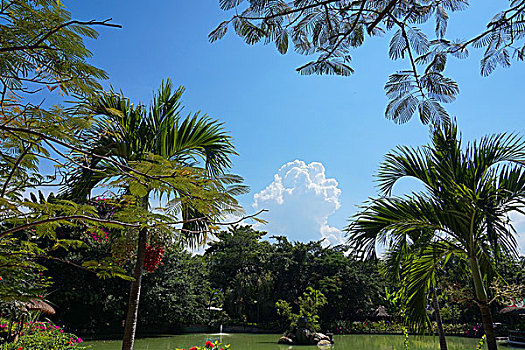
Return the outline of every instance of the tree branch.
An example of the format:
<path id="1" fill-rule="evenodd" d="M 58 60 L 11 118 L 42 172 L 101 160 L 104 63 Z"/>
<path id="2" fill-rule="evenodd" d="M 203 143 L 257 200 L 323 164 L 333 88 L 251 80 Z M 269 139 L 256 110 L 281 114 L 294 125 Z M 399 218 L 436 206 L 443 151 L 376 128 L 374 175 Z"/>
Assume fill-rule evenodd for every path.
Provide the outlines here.
<path id="1" fill-rule="evenodd" d="M 367 31 L 369 35 L 370 35 L 373 30 L 384 18 L 386 16 L 390 13 L 391 9 L 396 5 L 399 0 L 391 0 L 389 4 L 381 11 L 374 21 L 368 26 Z"/>
<path id="2" fill-rule="evenodd" d="M 139 224 L 127 223 L 113 220 L 96 218 L 83 215 L 73 215 L 69 216 L 65 216 L 55 217 L 39 220 L 22 225 L 12 228 L 0 233 L 0 238 L 12 233 L 27 229 L 37 225 L 53 222 L 60 221 L 79 220 L 83 220 L 96 222 L 100 223 L 113 224 L 131 228 L 137 228 L 141 226 Z"/>
<path id="3" fill-rule="evenodd" d="M 113 19 L 112 18 L 102 21 L 90 20 L 92 21 L 82 21 L 74 20 L 63 23 L 60 25 L 53 28 L 39 39 L 35 38 L 36 42 L 33 44 L 19 46 L 5 47 L 0 47 L 0 52 L 8 52 L 26 50 L 44 49 L 48 49 L 53 50 L 53 48 L 43 44 L 48 38 L 60 30 L 71 25 L 75 24 L 91 26 L 92 25 L 99 25 L 111 27 L 122 28 L 122 26 L 117 24 L 109 23 L 107 22 Z"/>
<path id="4" fill-rule="evenodd" d="M 23 151 L 17 159 L 12 168 L 7 179 L 5 181 L 2 187 L 2 189 L 0 193 L 0 198 L 3 198 L 6 192 L 7 188 L 7 187 L 18 167 L 18 166 L 29 151 L 31 147 L 32 143 L 31 141 L 27 146 L 24 147 Z"/>

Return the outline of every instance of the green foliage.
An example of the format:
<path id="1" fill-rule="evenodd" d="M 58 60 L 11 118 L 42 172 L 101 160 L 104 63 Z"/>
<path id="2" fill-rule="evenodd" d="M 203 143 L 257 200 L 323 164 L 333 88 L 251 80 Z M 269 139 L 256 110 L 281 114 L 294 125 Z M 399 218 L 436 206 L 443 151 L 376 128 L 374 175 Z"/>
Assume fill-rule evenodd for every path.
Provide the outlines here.
<path id="1" fill-rule="evenodd" d="M 327 302 L 318 312 L 320 325 L 323 329 L 331 329 L 331 324 L 340 319 L 354 319 L 360 312 L 367 313 L 383 301 L 384 282 L 374 261 L 363 262 L 344 255 L 342 248 L 323 248 L 319 242 L 301 243 L 288 241 L 281 237 L 272 243 L 263 239 L 265 233 L 246 226 L 239 226 L 218 234 L 219 240 L 211 242 L 204 256 L 190 254 L 178 246 L 167 247 L 162 263 L 155 272 L 144 275 L 139 320 L 139 328 L 145 331 L 164 331 L 187 325 L 217 325 L 221 321 L 225 324 L 252 324 L 276 330 L 287 326 L 278 322 L 283 318 L 276 314 L 275 303 L 279 300 L 296 301 L 309 286 L 325 294 Z M 51 302 L 61 307 L 58 322 L 69 325 L 76 333 L 94 332 L 98 334 L 121 332 L 129 285 L 120 279 L 99 279 L 93 274 L 70 265 L 64 265 L 57 261 L 45 262 L 49 275 L 55 282 L 54 292 L 48 296 Z M 94 241 L 92 237 L 84 238 L 89 248 L 81 251 L 64 252 L 61 258 L 76 263 L 87 261 L 100 261 L 113 254 L 114 247 L 122 247 L 120 237 L 112 231 L 105 242 Z M 131 261 L 124 259 L 122 266 L 129 274 L 132 270 Z M 223 311 L 208 310 L 210 306 L 223 309 Z M 81 286 L 90 285 L 89 291 Z"/>
<path id="2" fill-rule="evenodd" d="M 484 334 L 481 338 L 478 344 L 477 344 L 475 349 L 478 350 L 484 349 L 483 348 L 483 346 L 486 340 L 486 334 Z"/>
<path id="3" fill-rule="evenodd" d="M 257 231 L 247 226 L 238 226 L 218 234 L 219 241 L 212 242 L 205 255 L 209 260 L 209 277 L 213 286 L 224 293 L 224 308 L 232 319 L 242 320 L 245 316 L 249 322 L 262 323 L 270 323 L 280 319 L 275 312 L 275 303 L 279 300 L 293 301 L 298 299 L 307 288 L 311 287 L 323 293 L 329 302 L 318 313 L 324 327 L 338 319 L 352 319 L 361 310 L 368 310 L 382 301 L 381 293 L 384 288 L 384 283 L 378 272 L 377 265 L 374 261 L 361 262 L 356 260 L 351 256 L 345 256 L 346 247 L 322 247 L 321 242 L 290 242 L 284 237 L 273 237 L 274 243 L 262 239 L 266 233 Z"/>
<path id="4" fill-rule="evenodd" d="M 521 212 L 525 201 L 525 169 L 523 165 L 525 154 L 525 142 L 515 134 L 500 134 L 488 136 L 463 148 L 456 124 L 447 124 L 434 130 L 431 144 L 423 148 L 400 147 L 386 156 L 378 175 L 381 192 L 388 196 L 397 180 L 410 176 L 420 180 L 425 187 L 425 191 L 402 197 L 383 197 L 373 200 L 347 229 L 351 240 L 368 256 L 375 253 L 375 243 L 384 244 L 395 250 L 406 246 L 404 242 L 413 241 L 416 249 L 408 252 L 410 259 L 401 251 L 405 258 L 401 277 L 407 300 L 407 319 L 416 327 L 424 327 L 428 322 L 426 311 L 428 291 L 432 288 L 436 271 L 451 260 L 459 262 L 472 279 L 477 303 L 484 315 L 490 315 L 489 302 L 489 286 L 496 273 L 496 266 L 503 256 L 517 258 L 517 244 L 513 229 L 506 216 L 513 211 Z M 483 319 L 487 333 L 491 333 L 492 323 L 487 316 Z M 495 345 L 494 333 L 488 335 L 488 343 L 492 349 Z M 414 240 L 419 234 L 423 239 Z"/>
<path id="5" fill-rule="evenodd" d="M 81 344 L 83 340 L 73 334 L 64 332 L 60 327 L 56 327 L 50 323 L 49 322 L 35 324 L 30 332 L 21 336 L 16 342 L 4 344 L 0 346 L 0 350 L 19 350 L 23 349 L 40 350 L 54 350 L 89 349 Z"/>
<path id="6" fill-rule="evenodd" d="M 404 346 L 405 350 L 410 350 L 410 343 L 408 329 L 406 328 L 405 327 L 403 332 L 404 336 Z"/>
<path id="7" fill-rule="evenodd" d="M 194 256 L 180 247 L 172 247 L 163 258 L 163 265 L 159 267 L 158 272 L 145 276 L 143 288 L 144 300 L 149 300 L 141 306 L 141 319 L 149 328 L 160 327 L 167 328 L 175 326 L 201 324 L 218 326 L 218 322 L 224 315 L 219 312 L 209 310 L 209 307 L 222 307 L 221 299 L 217 291 L 212 289 L 208 279 L 205 262 L 202 256 Z"/>
<path id="8" fill-rule="evenodd" d="M 85 22 L 72 20 L 71 15 L 60 2 L 53 0 L 12 0 L 3 2 L 0 7 L 0 35 L 3 39 L 0 48 L 0 69 L 2 76 L 2 82 L 7 90 L 11 92 L 28 92 L 23 87 L 28 81 L 47 85 L 48 89 L 52 91 L 57 88 L 64 93 L 82 94 L 101 87 L 96 80 L 108 78 L 105 72 L 85 62 L 93 54 L 84 46 L 83 37 L 94 39 L 99 35 L 93 25 L 112 25 L 106 22 L 91 21 Z"/>
<path id="9" fill-rule="evenodd" d="M 167 202 L 164 208 L 156 208 L 155 213 L 142 202 L 142 222 L 154 228 L 149 234 L 167 235 L 174 234 L 188 239 L 191 245 L 201 241 L 207 232 L 216 230 L 212 222 L 227 214 L 242 211 L 233 196 L 246 192 L 247 188 L 240 184 L 243 178 L 224 173 L 231 165 L 230 158 L 235 152 L 229 135 L 225 132 L 221 123 L 197 112 L 186 117 L 182 113 L 181 97 L 184 91 L 183 87 L 174 88 L 172 82 L 168 78 L 154 94 L 150 107 L 132 104 L 122 93 L 102 92 L 85 100 L 80 106 L 81 113 L 98 120 L 87 132 L 91 138 L 85 145 L 91 152 L 88 160 L 82 152 L 76 154 L 77 168 L 68 177 L 68 186 L 64 188 L 64 195 L 83 201 L 95 187 L 105 185 L 125 192 L 133 197 L 146 199 L 152 194 Z M 183 223 L 182 229 L 175 229 L 174 223 Z M 124 220 L 125 215 L 116 217 Z"/>
<path id="10" fill-rule="evenodd" d="M 86 96 L 100 87 L 98 80 L 106 78 L 105 72 L 85 62 L 91 55 L 84 43 L 84 38 L 96 38 L 97 33 L 92 27 L 96 25 L 114 25 L 104 22 L 92 21 L 84 22 L 72 20 L 70 14 L 59 2 L 52 0 L 11 0 L 0 4 L 0 94 L 0 187 L 0 274 L 4 280 L 0 288 L 0 300 L 23 300 L 43 294 L 42 289 L 49 285 L 49 281 L 42 277 L 43 268 L 39 263 L 52 252 L 82 248 L 84 244 L 78 240 L 57 238 L 57 232 L 100 225 L 100 219 L 92 207 L 56 198 L 52 194 L 47 197 L 41 192 L 33 193 L 42 186 L 60 186 L 66 173 L 71 170 L 68 153 L 73 149 L 82 149 L 84 129 L 91 124 L 92 119 L 77 115 L 70 109 L 57 105 L 51 106 L 46 97 L 60 102 L 65 94 L 71 94 L 77 97 Z M 51 162 L 51 170 L 41 166 L 42 161 Z M 34 106 L 34 100 L 45 101 Z"/>
<path id="11" fill-rule="evenodd" d="M 388 56 L 393 60 L 403 59 L 407 61 L 407 68 L 391 75 L 385 86 L 386 94 L 390 101 L 386 109 L 385 116 L 397 123 L 405 123 L 417 114 L 422 123 L 438 123 L 449 120 L 449 116 L 442 104 L 454 101 L 459 91 L 456 82 L 443 74 L 449 58 L 468 58 L 470 48 L 485 49 L 480 65 L 481 75 L 486 76 L 492 73 L 497 66 L 510 67 L 512 58 L 523 62 L 525 58 L 525 3 L 521 1 L 508 1 L 509 5 L 491 19 L 483 32 L 468 40 L 447 38 L 447 26 L 452 14 L 461 22 L 459 12 L 469 7 L 467 0 L 433 1 L 364 0 L 353 1 L 333 0 L 315 2 L 303 0 L 290 2 L 259 0 L 219 0 L 220 8 L 231 13 L 231 18 L 221 23 L 209 35 L 209 40 L 213 42 L 224 37 L 230 28 L 248 44 L 262 43 L 274 43 L 279 53 L 284 54 L 292 47 L 297 53 L 308 56 L 316 54 L 315 59 L 296 69 L 301 74 L 330 74 L 349 76 L 355 72 L 351 65 L 353 51 L 364 44 L 367 37 L 382 36 L 386 33 L 391 33 Z"/>
<path id="12" fill-rule="evenodd" d="M 308 287 L 304 293 L 298 299 L 297 303 L 299 310 L 299 314 L 294 314 L 290 305 L 287 301 L 281 300 L 277 301 L 275 305 L 277 309 L 278 314 L 288 319 L 290 324 L 288 328 L 293 329 L 298 326 L 298 322 L 302 319 L 306 319 L 306 328 L 316 332 L 320 330 L 318 311 L 327 303 L 327 299 L 321 292 L 310 287 Z"/>
<path id="13" fill-rule="evenodd" d="M 27 257 L 41 251 L 34 243 L 13 238 L 0 238 L 0 300 L 10 302 L 17 300 L 27 300 L 33 297 L 44 294 L 45 288 L 50 285 L 50 280 L 42 275 L 45 270 L 45 268 L 34 260 Z"/>
<path id="14" fill-rule="evenodd" d="M 166 332 L 182 326 L 200 324 L 215 324 L 222 314 L 207 310 L 209 306 L 222 307 L 221 296 L 212 290 L 205 261 L 201 255 L 194 256 L 177 245 L 167 246 L 161 263 L 154 273 L 148 273 L 143 276 L 139 321 L 139 327 L 145 332 Z M 102 280 L 91 272 L 58 262 L 50 261 L 45 263 L 48 268 L 48 274 L 55 282 L 54 292 L 47 296 L 51 303 L 60 306 L 61 312 L 55 316 L 57 321 L 80 334 L 113 334 L 121 332 L 129 293 L 129 283 L 119 278 L 110 278 Z M 91 244 L 93 240 L 90 236 L 90 248 L 77 252 L 70 252 L 62 258 L 74 262 L 81 262 L 87 260 L 100 260 L 105 256 L 111 256 L 114 242 L 111 233 L 104 244 Z M 131 274 L 132 266 L 127 260 L 123 266 L 127 274 Z M 89 285 L 89 290 L 83 287 Z"/>

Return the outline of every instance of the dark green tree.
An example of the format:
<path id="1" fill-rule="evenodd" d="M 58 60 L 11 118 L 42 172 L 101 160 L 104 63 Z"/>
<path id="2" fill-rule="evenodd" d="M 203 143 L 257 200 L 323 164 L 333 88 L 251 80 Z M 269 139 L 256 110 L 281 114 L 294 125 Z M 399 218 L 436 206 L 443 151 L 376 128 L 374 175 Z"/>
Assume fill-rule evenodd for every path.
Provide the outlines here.
<path id="1" fill-rule="evenodd" d="M 319 311 L 321 327 L 328 330 L 336 321 L 354 319 L 359 312 L 365 313 L 382 301 L 381 293 L 385 285 L 379 273 L 376 261 L 360 261 L 351 256 L 345 256 L 346 247 L 323 247 L 320 241 L 305 243 L 288 241 L 285 237 L 269 237 L 276 242 L 264 240 L 266 233 L 255 230 L 248 226 L 238 226 L 222 232 L 218 235 L 219 241 L 212 242 L 205 255 L 209 261 L 209 277 L 213 288 L 221 289 L 225 295 L 224 309 L 231 318 L 241 320 L 245 317 L 248 322 L 254 322 L 274 329 L 283 328 L 275 324 L 283 319 L 276 314 L 275 303 L 279 300 L 285 300 L 293 305 L 308 287 L 321 291 L 329 302 Z"/>
<path id="2" fill-rule="evenodd" d="M 269 258 L 273 249 L 268 241 L 260 241 L 266 232 L 255 231 L 249 226 L 235 226 L 226 231 L 222 231 L 217 235 L 218 241 L 211 243 L 205 254 L 209 256 L 209 270 L 212 287 L 221 290 L 225 296 L 225 307 L 231 317 L 241 319 L 245 316 L 258 323 L 261 318 L 261 308 L 264 319 L 269 306 L 274 303 L 270 295 L 274 284 L 274 277 L 269 269 Z"/>

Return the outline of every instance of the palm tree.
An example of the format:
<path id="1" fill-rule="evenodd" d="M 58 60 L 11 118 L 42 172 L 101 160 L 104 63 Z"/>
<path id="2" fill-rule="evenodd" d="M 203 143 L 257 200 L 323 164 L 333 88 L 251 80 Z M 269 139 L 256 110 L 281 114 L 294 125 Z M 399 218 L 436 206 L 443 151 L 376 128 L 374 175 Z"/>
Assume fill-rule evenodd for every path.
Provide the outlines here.
<path id="1" fill-rule="evenodd" d="M 495 264 L 501 254 L 517 257 L 517 246 L 512 225 L 508 219 L 508 214 L 513 211 L 522 212 L 525 196 L 525 144 L 516 134 L 497 134 L 484 137 L 478 142 L 469 143 L 463 148 L 455 122 L 434 127 L 431 144 L 421 148 L 400 147 L 386 155 L 378 175 L 380 190 L 384 196 L 374 200 L 356 216 L 355 221 L 346 228 L 350 241 L 356 244 L 356 249 L 368 256 L 375 252 L 376 244 L 394 246 L 415 231 L 425 231 L 433 233 L 425 247 L 420 249 L 405 272 L 405 280 L 408 318 L 421 324 L 426 317 L 425 309 L 430 281 L 439 265 L 453 256 L 466 262 L 471 276 L 475 292 L 475 301 L 479 307 L 486 335 L 489 350 L 497 349 L 490 308 L 487 286 L 491 279 Z M 402 178 L 415 178 L 424 185 L 425 190 L 402 197 L 390 196 L 394 185 Z"/>
<path id="2" fill-rule="evenodd" d="M 161 196 L 166 192 L 175 193 L 175 200 L 171 199 L 170 203 L 174 208 L 178 208 L 185 222 L 179 232 L 192 234 L 192 238 L 199 238 L 208 231 L 211 217 L 240 209 L 232 196 L 243 192 L 245 188 L 236 184 L 243 180 L 239 177 L 224 173 L 231 165 L 230 157 L 236 154 L 229 135 L 223 129 L 222 124 L 198 113 L 183 118 L 180 99 L 185 88 L 180 87 L 174 91 L 171 81 L 167 80 L 154 95 L 149 109 L 142 105 L 134 105 L 120 93 L 103 93 L 89 101 L 84 107 L 88 113 L 98 116 L 98 121 L 90 132 L 92 141 L 90 145 L 91 152 L 97 155 L 88 160 L 70 179 L 71 186 L 67 190 L 70 197 L 86 199 L 93 188 L 102 182 L 110 179 L 133 176 L 130 170 L 137 162 L 152 162 L 152 155 L 168 161 L 177 168 L 182 168 L 184 173 L 194 171 L 210 181 L 202 181 L 203 190 L 214 190 L 222 195 L 210 200 L 204 200 L 204 205 L 194 206 L 192 200 L 183 200 L 197 195 L 190 190 L 168 189 L 163 185 L 164 190 L 146 186 L 138 197 L 138 201 L 143 210 L 148 211 L 150 193 L 156 191 Z M 132 350 L 134 342 L 144 260 L 149 231 L 147 226 L 143 226 L 138 233 L 136 259 L 130 291 L 128 309 L 123 338 L 122 350 Z M 123 188 L 127 194 L 132 193 L 131 188 Z M 191 218 L 206 218 L 192 222 Z"/>

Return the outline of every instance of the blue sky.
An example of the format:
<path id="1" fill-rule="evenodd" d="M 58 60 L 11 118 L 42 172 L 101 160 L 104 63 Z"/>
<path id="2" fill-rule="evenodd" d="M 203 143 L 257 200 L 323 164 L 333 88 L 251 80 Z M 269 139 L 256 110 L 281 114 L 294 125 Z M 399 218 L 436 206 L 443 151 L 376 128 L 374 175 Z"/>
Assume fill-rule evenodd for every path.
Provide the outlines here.
<path id="1" fill-rule="evenodd" d="M 293 53 L 281 56 L 272 45 L 248 46 L 231 31 L 222 41 L 210 44 L 206 36 L 221 21 L 229 18 L 229 14 L 219 10 L 218 0 L 182 1 L 111 1 L 92 0 L 88 1 L 64 1 L 74 18 L 87 20 L 113 18 L 113 22 L 124 25 L 122 29 L 101 28 L 99 40 L 87 42 L 94 55 L 91 62 L 109 72 L 111 85 L 136 101 L 148 102 L 152 92 L 168 76 L 187 89 L 183 101 L 188 112 L 200 110 L 224 122 L 233 137 L 239 156 L 235 158 L 233 172 L 242 176 L 253 191 L 239 199 L 249 213 L 263 207 L 273 210 L 266 218 L 275 219 L 265 228 L 273 233 L 283 229 L 294 240 L 315 239 L 344 227 L 348 219 L 365 200 L 378 194 L 372 178 L 384 154 L 397 145 L 421 145 L 428 141 L 428 130 L 415 119 L 404 125 L 396 125 L 383 117 L 387 102 L 383 87 L 390 73 L 406 67 L 406 62 L 394 62 L 388 59 L 388 37 L 368 39 L 363 47 L 353 51 L 353 66 L 356 71 L 352 77 L 314 76 L 299 76 L 294 69 L 310 59 Z M 525 64 L 517 62 L 509 69 L 498 69 L 489 78 L 482 78 L 479 73 L 480 51 L 471 51 L 470 59 L 451 61 L 446 73 L 459 83 L 461 91 L 457 101 L 447 106 L 449 113 L 456 116 L 465 140 L 472 140 L 488 133 L 507 131 L 523 132 L 523 89 L 520 83 L 525 75 Z M 507 0 L 475 1 L 471 8 L 450 18 L 449 38 L 469 38 L 480 32 L 496 12 L 508 4 Z M 406 182 L 396 188 L 397 194 L 415 188 L 413 184 Z M 304 218 L 312 218 L 312 223 L 306 226 Z M 278 203 L 279 190 L 281 201 L 289 200 L 284 205 Z M 517 225 L 525 232 L 525 223 Z"/>

